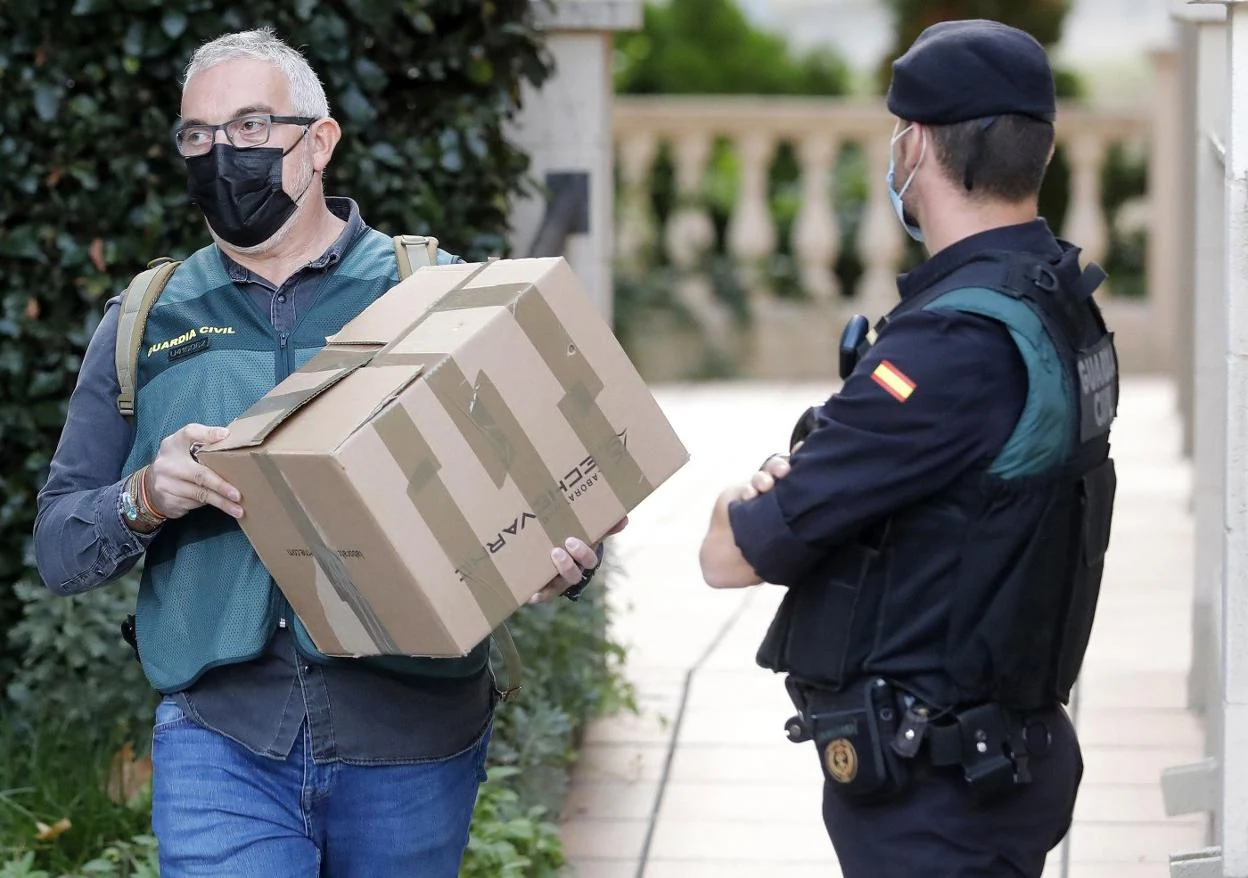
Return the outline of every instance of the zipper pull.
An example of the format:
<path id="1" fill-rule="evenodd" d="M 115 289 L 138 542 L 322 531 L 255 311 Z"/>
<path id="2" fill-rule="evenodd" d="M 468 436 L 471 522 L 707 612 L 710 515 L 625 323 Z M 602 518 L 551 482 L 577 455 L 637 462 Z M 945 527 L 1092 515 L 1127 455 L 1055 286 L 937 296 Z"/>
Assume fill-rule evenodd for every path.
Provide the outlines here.
<path id="1" fill-rule="evenodd" d="M 279 628 L 283 629 L 287 628 L 287 621 L 284 616 L 279 618 L 278 624 Z"/>

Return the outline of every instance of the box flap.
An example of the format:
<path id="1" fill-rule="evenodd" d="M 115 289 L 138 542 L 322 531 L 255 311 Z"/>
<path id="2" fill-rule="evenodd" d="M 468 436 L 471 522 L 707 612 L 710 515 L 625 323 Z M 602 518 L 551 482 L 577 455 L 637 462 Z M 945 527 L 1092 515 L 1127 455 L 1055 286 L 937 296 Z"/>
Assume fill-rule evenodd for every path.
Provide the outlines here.
<path id="1" fill-rule="evenodd" d="M 350 374 L 371 360 L 372 352 L 335 351 L 326 349 L 319 356 L 321 369 L 312 369 L 318 359 L 311 361 L 301 370 L 290 375 L 229 425 L 230 435 L 223 441 L 204 449 L 204 453 L 256 446 L 262 444 L 269 435 L 303 407 Z"/>
<path id="2" fill-rule="evenodd" d="M 406 363 L 401 365 L 381 364 L 373 360 L 368 367 L 356 370 L 321 393 L 315 405 L 307 406 L 281 430 L 271 435 L 263 448 L 270 453 L 333 453 L 356 431 L 421 376 L 424 370 L 420 364 Z"/>
<path id="3" fill-rule="evenodd" d="M 457 287 L 481 268 L 479 264 L 458 263 L 451 265 L 422 268 L 378 298 L 337 333 L 327 338 L 327 343 L 333 345 L 384 345 L 407 327 L 416 322 L 444 295 Z"/>

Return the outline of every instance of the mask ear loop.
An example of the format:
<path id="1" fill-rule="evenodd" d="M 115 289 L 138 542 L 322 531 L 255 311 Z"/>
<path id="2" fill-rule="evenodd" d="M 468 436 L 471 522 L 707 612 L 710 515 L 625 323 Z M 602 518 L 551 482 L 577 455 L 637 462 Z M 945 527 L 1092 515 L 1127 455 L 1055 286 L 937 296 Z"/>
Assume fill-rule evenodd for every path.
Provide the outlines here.
<path id="1" fill-rule="evenodd" d="M 300 205 L 310 186 L 317 172 L 314 167 L 309 179 L 304 188 L 294 200 L 296 206 Z M 282 154 L 283 159 L 293 151 L 307 136 L 310 132 L 311 124 L 304 127 L 303 135 Z"/>
<path id="2" fill-rule="evenodd" d="M 927 142 L 926 133 L 922 132 L 922 142 L 920 154 L 918 161 L 898 193 L 898 197 L 903 197 L 915 178 L 920 167 L 921 167 L 926 154 Z"/>

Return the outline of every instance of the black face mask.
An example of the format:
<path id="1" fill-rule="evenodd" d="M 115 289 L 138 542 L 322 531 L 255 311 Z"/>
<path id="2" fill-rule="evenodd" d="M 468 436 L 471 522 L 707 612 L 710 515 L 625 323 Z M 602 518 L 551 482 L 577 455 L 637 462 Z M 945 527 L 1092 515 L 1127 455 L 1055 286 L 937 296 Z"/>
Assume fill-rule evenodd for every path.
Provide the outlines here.
<path id="1" fill-rule="evenodd" d="M 302 141 L 302 137 L 286 151 L 276 147 L 256 147 L 241 149 L 225 143 L 215 144 L 208 154 L 186 158 L 189 199 L 201 208 L 212 230 L 224 241 L 242 248 L 258 245 L 272 237 L 294 213 L 298 204 L 282 189 L 282 159 Z"/>

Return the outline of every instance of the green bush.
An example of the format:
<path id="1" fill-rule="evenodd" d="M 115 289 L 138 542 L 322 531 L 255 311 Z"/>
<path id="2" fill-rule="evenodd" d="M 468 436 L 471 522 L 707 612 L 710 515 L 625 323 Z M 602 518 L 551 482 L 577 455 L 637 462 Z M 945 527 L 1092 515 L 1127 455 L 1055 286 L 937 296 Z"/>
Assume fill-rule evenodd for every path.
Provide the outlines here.
<path id="1" fill-rule="evenodd" d="M 96 742 L 120 738 L 144 741 L 158 699 L 129 648 L 119 636 L 119 621 L 133 610 L 138 578 L 132 574 L 120 582 L 90 593 L 69 598 L 54 595 L 38 583 L 25 579 L 13 588 L 22 605 L 22 618 L 9 631 L 9 643 L 19 659 L 5 692 L 11 704 L 22 717 L 44 716 L 81 725 Z"/>
<path id="2" fill-rule="evenodd" d="M 646 2 L 642 30 L 620 34 L 616 43 L 616 91 L 625 94 L 840 94 L 846 90 L 850 74 L 844 62 L 831 50 L 819 49 L 798 55 L 791 49 L 783 38 L 753 26 L 734 0 L 669 0 L 662 2 Z"/>
<path id="3" fill-rule="evenodd" d="M 6 755 L 0 762 L 0 860 L 29 861 L 31 868 L 52 870 L 54 875 L 83 866 L 116 839 L 129 838 L 150 830 L 150 795 L 143 784 L 142 767 L 134 783 L 114 798 L 108 793 L 111 770 L 118 753 L 129 753 L 119 735 L 105 737 L 84 727 L 78 722 L 50 717 L 31 725 L 11 717 L 0 726 L 0 745 Z M 63 820 L 69 827 L 40 834 L 40 825 L 54 828 Z"/>
<path id="4" fill-rule="evenodd" d="M 554 878 L 565 863 L 557 827 L 550 821 L 547 809 L 539 805 L 527 805 L 513 787 L 524 778 L 519 769 L 507 767 L 496 767 L 489 770 L 489 781 L 482 787 L 474 814 L 474 828 L 460 871 L 460 878 L 499 878 L 504 875 L 520 878 Z"/>

